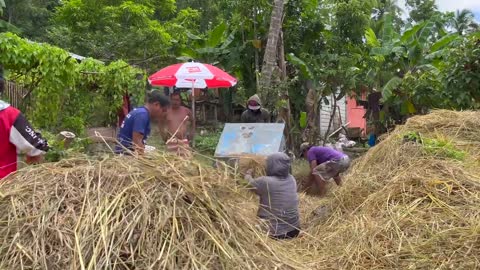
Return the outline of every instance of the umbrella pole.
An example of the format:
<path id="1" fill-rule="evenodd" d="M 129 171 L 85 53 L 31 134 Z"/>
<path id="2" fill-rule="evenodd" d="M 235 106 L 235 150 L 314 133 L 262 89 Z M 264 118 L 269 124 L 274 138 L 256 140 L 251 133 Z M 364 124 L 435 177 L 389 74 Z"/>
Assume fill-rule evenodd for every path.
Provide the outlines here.
<path id="1" fill-rule="evenodd" d="M 194 83 L 192 83 L 192 118 L 193 116 L 192 122 L 192 126 L 193 132 L 195 135 L 196 123 L 196 113 L 195 100 Z M 195 147 L 195 143 L 194 138 L 192 133 L 192 146 Z"/>

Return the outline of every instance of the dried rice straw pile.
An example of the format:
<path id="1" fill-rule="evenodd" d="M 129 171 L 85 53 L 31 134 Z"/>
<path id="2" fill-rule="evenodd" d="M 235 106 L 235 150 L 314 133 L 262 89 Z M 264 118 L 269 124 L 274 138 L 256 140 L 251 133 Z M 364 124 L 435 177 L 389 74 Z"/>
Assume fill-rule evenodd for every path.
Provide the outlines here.
<path id="1" fill-rule="evenodd" d="M 436 111 L 428 115 L 415 117 L 394 131 L 353 165 L 342 186 L 323 199 L 300 194 L 303 236 L 291 241 L 272 241 L 256 228 L 256 201 L 230 178 L 230 171 L 213 171 L 194 162 L 171 156 L 158 156 L 140 159 L 118 157 L 104 160 L 75 159 L 25 169 L 0 185 L 0 269 L 458 269 L 480 269 L 480 124 L 480 112 Z M 322 215 L 311 215 L 318 206 L 323 206 Z"/>
<path id="2" fill-rule="evenodd" d="M 295 178 L 297 182 L 298 190 L 302 191 L 306 190 L 308 182 L 310 178 L 310 166 L 307 160 L 302 159 L 298 159 L 293 162 L 292 167 L 292 174 Z"/>
<path id="3" fill-rule="evenodd" d="M 304 253 L 304 260 L 316 261 L 315 267 L 321 269 L 480 269 L 480 162 L 480 112 L 456 112 L 440 110 L 427 115 L 411 118 L 404 126 L 400 126 L 378 145 L 369 151 L 367 155 L 354 165 L 343 186 L 321 201 L 323 206 L 331 213 L 325 218 L 317 219 L 313 216 L 306 217 L 309 223 L 305 228 L 309 236 L 289 242 L 292 252 Z M 404 135 L 419 132 L 422 139 L 416 142 L 405 140 Z M 429 147 L 429 142 L 440 142 L 438 148 Z M 448 155 L 449 151 L 463 154 L 458 158 L 454 155 Z"/>
<path id="4" fill-rule="evenodd" d="M 242 156 L 238 156 L 238 171 L 242 174 L 244 174 L 247 170 L 252 169 L 253 169 L 253 175 L 257 177 L 266 175 L 266 156 L 252 155 L 240 155 Z"/>
<path id="5" fill-rule="evenodd" d="M 139 159 L 131 157 L 117 157 L 101 160 L 75 159 L 28 168 L 19 172 L 0 185 L 0 269 L 276 269 L 306 269 L 276 243 L 256 228 L 255 203 L 245 198 L 246 191 L 239 189 L 227 171 L 217 171 L 177 157 L 160 155 Z"/>

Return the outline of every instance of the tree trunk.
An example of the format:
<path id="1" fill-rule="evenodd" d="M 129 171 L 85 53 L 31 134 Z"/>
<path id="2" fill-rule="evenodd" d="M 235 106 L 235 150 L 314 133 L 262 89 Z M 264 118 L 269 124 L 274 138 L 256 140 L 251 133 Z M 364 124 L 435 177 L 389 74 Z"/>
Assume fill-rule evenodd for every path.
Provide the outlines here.
<path id="1" fill-rule="evenodd" d="M 294 149 L 292 132 L 290 132 L 292 129 L 292 122 L 290 101 L 288 91 L 289 90 L 285 90 L 285 93 L 282 93 L 285 100 L 287 104 L 285 110 L 286 110 L 284 120 L 286 124 L 286 128 L 284 132 L 286 139 L 287 148 L 291 150 Z M 283 30 L 281 29 L 279 33 L 278 59 L 278 65 L 280 69 L 280 81 L 285 82 L 287 78 L 287 74 L 285 57 L 284 46 Z"/>
<path id="2" fill-rule="evenodd" d="M 330 116 L 329 123 L 329 124 L 326 131 L 324 135 L 323 145 L 324 145 L 328 142 L 327 141 L 331 127 L 332 127 L 333 121 L 336 116 L 337 102 L 337 98 L 334 92 L 333 95 L 333 110 Z"/>
<path id="3" fill-rule="evenodd" d="M 259 56 L 259 50 L 261 49 L 261 45 L 259 49 L 255 46 L 254 45 L 254 49 L 255 55 L 254 53 L 255 59 L 255 77 L 256 91 L 259 91 L 260 87 L 259 82 L 259 77 L 258 75 L 260 71 Z M 258 37 L 257 30 L 257 11 L 256 7 L 254 7 L 253 18 L 253 40 L 256 41 L 257 41 Z"/>
<path id="4" fill-rule="evenodd" d="M 277 58 L 278 40 L 282 25 L 283 12 L 285 0 L 274 0 L 274 5 L 271 18 L 269 29 L 268 39 L 265 51 L 262 68 L 260 86 L 263 88 L 267 88 L 271 86 L 271 82 L 273 70 L 277 65 Z"/>
<path id="5" fill-rule="evenodd" d="M 280 73 L 280 77 L 281 81 L 285 81 L 287 77 L 286 62 L 285 58 L 284 41 L 283 30 L 281 29 L 279 33 L 279 37 L 278 56 L 278 63 L 281 72 Z"/>
<path id="6" fill-rule="evenodd" d="M 305 99 L 305 110 L 307 114 L 307 125 L 302 135 L 302 140 L 310 143 L 314 143 L 315 138 L 317 138 L 316 134 L 318 131 L 316 126 L 320 124 L 319 121 L 319 96 L 313 88 L 313 85 L 308 84 L 307 87 L 308 91 L 307 95 Z"/>

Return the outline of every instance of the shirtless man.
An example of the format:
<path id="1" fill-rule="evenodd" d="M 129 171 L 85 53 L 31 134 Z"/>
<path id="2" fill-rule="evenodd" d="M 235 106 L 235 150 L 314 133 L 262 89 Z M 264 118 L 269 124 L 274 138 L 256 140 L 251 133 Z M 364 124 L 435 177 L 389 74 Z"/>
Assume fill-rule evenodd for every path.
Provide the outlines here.
<path id="1" fill-rule="evenodd" d="M 179 140 L 184 140 L 193 141 L 195 128 L 193 124 L 191 110 L 183 106 L 182 107 L 182 103 L 180 93 L 172 93 L 170 96 L 171 106 L 167 112 L 167 116 L 164 122 L 160 124 L 160 130 L 164 131 L 167 134 L 164 134 L 164 140 L 168 140 L 178 129 L 178 131 L 175 136 Z M 188 116 L 187 120 L 183 122 L 183 121 L 186 116 Z"/>

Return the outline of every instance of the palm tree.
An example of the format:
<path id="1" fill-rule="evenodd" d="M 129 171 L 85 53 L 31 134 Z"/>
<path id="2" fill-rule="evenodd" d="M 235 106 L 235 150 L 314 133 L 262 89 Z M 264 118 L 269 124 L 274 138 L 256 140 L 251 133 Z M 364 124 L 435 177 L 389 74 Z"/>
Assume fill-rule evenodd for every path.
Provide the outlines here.
<path id="1" fill-rule="evenodd" d="M 401 28 L 404 26 L 404 22 L 402 18 L 402 14 L 404 13 L 403 9 L 399 6 L 396 0 L 381 0 L 378 2 L 378 6 L 373 16 L 373 20 L 371 20 L 371 28 L 376 32 L 374 33 L 379 33 L 383 27 L 385 14 L 389 14 L 393 16 L 394 27 L 397 32 L 400 32 Z"/>
<path id="2" fill-rule="evenodd" d="M 474 15 L 470 10 L 464 9 L 462 10 L 457 10 L 455 16 L 452 20 L 452 25 L 458 34 L 463 35 L 476 30 L 480 27 L 479 26 L 474 20 Z"/>
<path id="3" fill-rule="evenodd" d="M 260 82 L 260 86 L 268 88 L 271 84 L 272 78 L 272 74 L 277 64 L 278 40 L 279 40 L 280 32 L 282 28 L 283 9 L 284 9 L 285 0 L 274 0 L 274 4 L 272 12 L 269 30 L 267 43 L 264 56 L 261 74 Z"/>
<path id="4" fill-rule="evenodd" d="M 376 14 L 374 14 L 375 19 L 380 20 L 384 15 L 387 12 L 394 15 L 395 16 L 401 16 L 403 12 L 402 8 L 399 6 L 396 0 L 380 0 L 378 4 L 378 6 Z"/>

